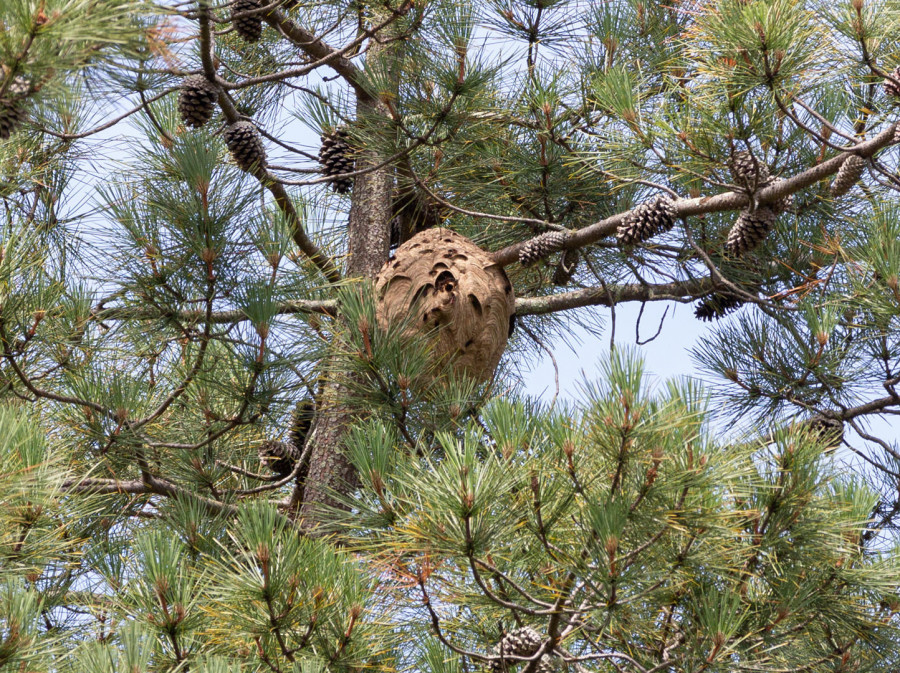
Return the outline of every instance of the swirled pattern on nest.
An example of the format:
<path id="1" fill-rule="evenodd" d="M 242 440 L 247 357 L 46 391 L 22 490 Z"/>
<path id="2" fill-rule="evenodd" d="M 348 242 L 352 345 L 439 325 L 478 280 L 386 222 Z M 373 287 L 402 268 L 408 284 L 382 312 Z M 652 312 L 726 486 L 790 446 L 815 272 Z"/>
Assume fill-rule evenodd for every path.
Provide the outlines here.
<path id="1" fill-rule="evenodd" d="M 482 382 L 491 378 L 505 349 L 508 338 L 510 321 L 515 309 L 515 299 L 512 287 L 503 268 L 496 264 L 488 253 L 463 236 L 448 229 L 434 228 L 419 233 L 397 249 L 395 254 L 382 268 L 376 278 L 377 320 L 382 327 L 410 318 L 410 330 L 432 334 L 434 356 Z"/>

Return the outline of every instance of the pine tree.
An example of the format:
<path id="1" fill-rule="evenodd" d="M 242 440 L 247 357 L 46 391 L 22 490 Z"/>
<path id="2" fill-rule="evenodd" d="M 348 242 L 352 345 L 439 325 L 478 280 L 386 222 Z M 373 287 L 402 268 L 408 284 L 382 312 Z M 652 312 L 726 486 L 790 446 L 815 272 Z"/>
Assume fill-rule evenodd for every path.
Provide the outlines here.
<path id="1" fill-rule="evenodd" d="M 125 0 L 6 0 L 0 4 L 0 429 L 0 671 L 522 671 L 885 671 L 898 666 L 897 441 L 877 428 L 900 410 L 900 246 L 897 164 L 897 8 L 889 3 L 720 0 L 677 3 L 409 0 L 298 2 Z M 697 303 L 697 318 L 717 317 L 695 349 L 696 360 L 714 382 L 707 395 L 688 383 L 652 391 L 635 356 L 617 351 L 578 407 L 548 409 L 516 392 L 516 367 L 565 340 L 566 325 L 593 325 L 608 306 L 648 302 Z M 392 297 L 415 285 L 406 317 L 384 307 L 393 248 L 430 259 L 423 276 L 391 276 Z M 496 373 L 464 366 L 465 352 L 506 350 Z"/>

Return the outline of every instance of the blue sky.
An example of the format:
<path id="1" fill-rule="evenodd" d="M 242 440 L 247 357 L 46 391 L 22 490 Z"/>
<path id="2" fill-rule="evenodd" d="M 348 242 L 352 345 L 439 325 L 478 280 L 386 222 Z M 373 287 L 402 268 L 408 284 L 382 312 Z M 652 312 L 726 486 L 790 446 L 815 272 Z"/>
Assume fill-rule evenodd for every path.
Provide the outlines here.
<path id="1" fill-rule="evenodd" d="M 646 305 L 640 324 L 642 341 L 650 339 L 657 331 L 667 306 L 668 311 L 659 336 L 647 344 L 638 347 L 646 362 L 647 370 L 657 382 L 673 377 L 686 375 L 699 376 L 689 352 L 700 336 L 709 330 L 709 325 L 694 318 L 692 305 L 653 302 Z M 603 317 L 603 332 L 599 337 L 576 326 L 571 329 L 571 340 L 559 338 L 551 346 L 559 371 L 560 398 L 576 399 L 578 395 L 578 381 L 596 376 L 599 364 L 608 353 L 611 329 L 610 308 L 596 306 L 595 310 Z M 523 381 L 528 394 L 550 400 L 555 392 L 555 372 L 552 359 L 541 351 L 543 357 L 531 371 L 523 373 Z M 634 346 L 636 339 L 635 328 L 640 310 L 640 304 L 629 303 L 616 307 L 616 345 Z"/>

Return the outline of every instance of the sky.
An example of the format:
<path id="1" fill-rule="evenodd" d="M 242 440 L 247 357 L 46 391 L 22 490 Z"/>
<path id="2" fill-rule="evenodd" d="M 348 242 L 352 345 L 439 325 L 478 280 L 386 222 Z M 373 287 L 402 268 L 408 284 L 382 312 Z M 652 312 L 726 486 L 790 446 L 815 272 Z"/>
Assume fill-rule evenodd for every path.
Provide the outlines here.
<path id="1" fill-rule="evenodd" d="M 615 343 L 619 346 L 636 347 L 645 360 L 647 371 L 657 383 L 673 377 L 700 375 L 688 353 L 701 335 L 709 331 L 709 325 L 694 318 L 692 305 L 663 302 L 652 302 L 646 304 L 640 324 L 640 338 L 643 343 L 655 335 L 668 306 L 668 311 L 658 337 L 641 346 L 636 346 L 636 327 L 641 305 L 633 303 L 616 306 L 616 326 Z M 599 335 L 590 333 L 576 326 L 572 328 L 569 343 L 560 338 L 551 346 L 558 370 L 559 394 L 562 399 L 577 400 L 579 382 L 596 376 L 599 365 L 609 352 L 611 327 L 610 308 L 596 307 L 603 320 L 603 332 Z M 528 394 L 550 400 L 554 396 L 556 387 L 556 371 L 552 359 L 542 350 L 542 357 L 530 371 L 523 373 L 523 381 Z"/>
<path id="2" fill-rule="evenodd" d="M 658 337 L 643 345 L 636 345 L 635 327 L 640 311 L 640 304 L 624 304 L 616 308 L 616 346 L 637 348 L 645 362 L 645 370 L 650 376 L 649 384 L 656 386 L 671 378 L 684 376 L 698 379 L 708 384 L 723 381 L 699 370 L 690 352 L 703 336 L 710 336 L 715 324 L 702 322 L 693 316 L 693 304 L 673 304 L 669 302 L 653 302 L 646 305 L 641 321 L 641 342 L 655 335 L 667 306 L 669 310 Z M 610 311 L 607 307 L 595 307 L 602 317 L 604 326 L 601 335 L 591 334 L 578 327 L 573 327 L 570 334 L 549 345 L 558 368 L 559 400 L 576 402 L 580 399 L 581 381 L 597 379 L 600 364 L 609 353 Z M 550 402 L 554 398 L 556 387 L 556 370 L 550 357 L 544 352 L 532 368 L 522 372 L 523 388 L 528 395 Z M 886 418 L 865 417 L 862 422 L 868 432 L 892 444 L 895 448 L 900 447 L 900 422 Z M 876 454 L 884 451 L 849 432 L 844 436 L 858 448 L 867 447 Z M 713 420 L 713 426 L 724 433 L 745 430 L 737 424 Z M 865 469 L 858 457 L 845 448 L 839 455 L 854 466 Z M 885 393 L 876 389 L 872 397 L 881 397 Z M 736 312 L 722 320 L 735 320 Z M 744 307 L 739 311 L 750 311 L 752 307 Z"/>

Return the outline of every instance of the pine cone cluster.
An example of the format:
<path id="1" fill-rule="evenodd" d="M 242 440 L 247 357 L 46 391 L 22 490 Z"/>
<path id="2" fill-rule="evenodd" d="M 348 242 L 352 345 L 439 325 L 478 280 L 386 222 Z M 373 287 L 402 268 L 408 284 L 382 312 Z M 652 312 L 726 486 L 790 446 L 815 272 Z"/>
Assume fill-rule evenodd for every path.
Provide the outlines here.
<path id="1" fill-rule="evenodd" d="M 620 245 L 632 245 L 646 240 L 661 232 L 669 231 L 674 225 L 675 219 L 675 212 L 673 200 L 668 195 L 657 195 L 652 200 L 642 203 L 631 212 L 617 228 L 617 238 Z"/>
<path id="2" fill-rule="evenodd" d="M 841 165 L 830 187 L 830 192 L 833 197 L 838 197 L 847 193 L 856 183 L 860 179 L 867 164 L 867 160 L 857 155 L 850 155 Z"/>
<path id="3" fill-rule="evenodd" d="M 890 73 L 890 78 L 885 78 L 884 83 L 884 90 L 887 95 L 893 97 L 900 97 L 900 65 Z"/>
<path id="4" fill-rule="evenodd" d="M 260 39 L 262 32 L 262 19 L 260 15 L 256 14 L 248 16 L 235 16 L 241 13 L 256 10 L 261 7 L 259 0 L 236 0 L 231 8 L 231 18 L 233 26 L 235 30 L 241 38 L 248 42 L 256 42 Z"/>
<path id="5" fill-rule="evenodd" d="M 565 286 L 570 282 L 577 268 L 580 257 L 576 249 L 564 251 L 557 265 L 552 278 L 553 283 L 560 286 Z"/>
<path id="6" fill-rule="evenodd" d="M 181 117 L 187 127 L 200 128 L 213 117 L 218 96 L 218 87 L 204 76 L 199 74 L 187 77 L 183 82 L 178 99 L 178 109 Z"/>
<path id="7" fill-rule="evenodd" d="M 240 121 L 228 126 L 223 134 L 227 146 L 238 167 L 245 171 L 249 171 L 256 167 L 266 167 L 266 153 L 259 135 L 254 125 L 246 121 Z"/>
<path id="8" fill-rule="evenodd" d="M 25 100 L 32 89 L 27 79 L 18 75 L 9 85 L 0 102 L 0 139 L 8 139 L 25 118 Z"/>
<path id="9" fill-rule="evenodd" d="M 519 252 L 519 261 L 522 266 L 527 267 L 532 265 L 538 261 L 561 249 L 565 244 L 568 238 L 568 233 L 560 231 L 552 231 L 543 234 L 535 238 L 528 241 Z"/>
<path id="10" fill-rule="evenodd" d="M 729 163 L 729 168 L 735 183 L 746 188 L 751 193 L 767 185 L 770 180 L 770 173 L 767 165 L 761 162 L 749 150 L 734 152 Z"/>
<path id="11" fill-rule="evenodd" d="M 695 317 L 700 320 L 706 322 L 720 319 L 744 305 L 744 300 L 730 292 L 716 292 L 704 298 L 698 302 L 695 308 Z"/>
<path id="12" fill-rule="evenodd" d="M 341 194 L 347 193 L 352 189 L 353 179 L 341 175 L 354 171 L 355 167 L 355 161 L 349 141 L 349 133 L 346 127 L 339 127 L 321 136 L 321 145 L 318 157 L 324 175 L 331 177 L 329 181 L 332 190 Z"/>
<path id="13" fill-rule="evenodd" d="M 754 211 L 744 210 L 740 215 L 730 231 L 724 247 L 726 253 L 735 257 L 741 256 L 757 247 L 774 227 L 776 214 L 772 208 L 767 206 L 759 206 Z"/>
<path id="14" fill-rule="evenodd" d="M 507 661 L 501 657 L 529 657 L 535 655 L 542 643 L 542 637 L 532 627 L 522 627 L 505 634 L 493 649 L 492 654 L 500 658 L 491 662 L 490 667 L 491 673 L 504 673 L 509 667 L 522 663 L 517 661 Z M 551 673 L 554 669 L 549 656 L 545 653 L 541 658 L 536 669 L 537 673 Z"/>

